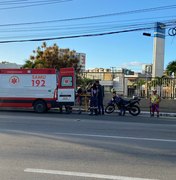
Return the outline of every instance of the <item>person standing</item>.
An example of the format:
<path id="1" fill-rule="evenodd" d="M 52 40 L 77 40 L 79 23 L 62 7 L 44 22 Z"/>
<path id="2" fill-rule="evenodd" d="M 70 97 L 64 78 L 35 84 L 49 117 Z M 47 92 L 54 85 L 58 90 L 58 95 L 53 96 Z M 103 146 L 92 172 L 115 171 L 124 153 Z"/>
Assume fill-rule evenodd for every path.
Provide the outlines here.
<path id="1" fill-rule="evenodd" d="M 79 112 L 77 113 L 81 114 L 82 113 L 81 109 L 82 103 L 82 97 L 83 91 L 82 87 L 78 87 L 76 95 L 78 104 L 79 106 Z"/>
<path id="2" fill-rule="evenodd" d="M 101 85 L 97 79 L 96 84 L 98 91 L 98 97 L 97 95 L 98 101 L 98 114 L 99 114 L 102 115 L 100 114 L 104 115 L 104 105 L 103 105 L 104 91 L 103 86 L 101 86 Z"/>
<path id="3" fill-rule="evenodd" d="M 98 89 L 96 85 L 96 83 L 94 83 L 90 89 L 90 115 L 93 115 L 93 112 L 96 116 L 98 114 L 98 110 L 97 112 L 98 106 Z"/>
<path id="4" fill-rule="evenodd" d="M 118 109 L 120 110 L 119 115 L 120 116 L 125 116 L 125 112 L 126 110 L 124 104 L 125 103 L 121 96 L 116 94 L 116 91 L 113 91 L 113 96 L 111 101 L 113 101 L 118 104 Z"/>
<path id="5" fill-rule="evenodd" d="M 154 88 L 152 95 L 150 97 L 150 106 L 151 110 L 150 108 L 151 112 L 151 116 L 154 116 L 154 112 L 158 113 L 157 114 L 157 117 L 159 117 L 159 104 L 161 100 L 160 96 L 157 94 L 157 90 L 155 89 Z"/>

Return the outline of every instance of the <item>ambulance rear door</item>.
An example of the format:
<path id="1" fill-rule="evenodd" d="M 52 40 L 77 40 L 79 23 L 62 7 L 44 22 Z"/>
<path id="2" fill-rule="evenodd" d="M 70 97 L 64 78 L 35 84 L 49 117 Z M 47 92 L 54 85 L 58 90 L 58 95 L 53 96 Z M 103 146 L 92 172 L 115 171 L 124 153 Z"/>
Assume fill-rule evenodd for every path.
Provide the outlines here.
<path id="1" fill-rule="evenodd" d="M 59 105 L 69 105 L 73 106 L 75 102 L 75 75 L 74 68 L 61 68 L 59 73 L 58 80 L 58 98 L 57 103 L 58 101 Z"/>

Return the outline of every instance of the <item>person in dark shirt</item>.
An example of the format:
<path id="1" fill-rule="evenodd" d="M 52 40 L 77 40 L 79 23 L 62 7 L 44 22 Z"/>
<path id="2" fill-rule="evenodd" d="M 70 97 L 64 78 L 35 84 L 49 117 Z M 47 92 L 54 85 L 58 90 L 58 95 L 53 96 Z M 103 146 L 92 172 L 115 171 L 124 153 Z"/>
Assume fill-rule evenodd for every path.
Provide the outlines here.
<path id="1" fill-rule="evenodd" d="M 98 104 L 98 114 L 99 114 L 102 115 L 100 114 L 104 115 L 104 107 L 103 102 L 104 94 L 104 90 L 103 85 L 102 87 L 98 80 L 95 82 L 98 90 L 98 96 L 97 94 Z"/>
<path id="2" fill-rule="evenodd" d="M 125 103 L 124 99 L 120 96 L 116 94 L 116 91 L 113 91 L 113 95 L 112 100 L 113 101 L 118 104 L 118 107 L 120 111 L 119 114 L 119 116 L 124 116 L 125 114 Z"/>
<path id="3" fill-rule="evenodd" d="M 97 111 L 98 107 L 98 89 L 96 85 L 96 83 L 94 83 L 90 89 L 90 115 L 93 115 L 94 112 L 96 116 L 98 113 Z"/>

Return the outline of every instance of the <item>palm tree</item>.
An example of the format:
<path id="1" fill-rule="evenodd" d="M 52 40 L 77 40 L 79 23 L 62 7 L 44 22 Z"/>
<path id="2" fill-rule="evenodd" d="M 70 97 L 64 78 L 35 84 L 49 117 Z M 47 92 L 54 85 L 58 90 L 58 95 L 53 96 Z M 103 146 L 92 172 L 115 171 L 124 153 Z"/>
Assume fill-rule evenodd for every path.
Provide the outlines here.
<path id="1" fill-rule="evenodd" d="M 175 60 L 171 62 L 167 65 L 166 70 L 168 76 L 169 74 L 169 77 L 172 73 L 176 74 L 176 60 Z"/>
<path id="2" fill-rule="evenodd" d="M 34 68 L 34 64 L 33 61 L 29 60 L 26 60 L 24 66 L 23 64 L 22 68 Z"/>
<path id="3" fill-rule="evenodd" d="M 138 97 L 139 96 L 143 96 L 144 95 L 142 90 L 142 86 L 146 84 L 146 81 L 143 79 L 136 79 L 134 83 L 133 82 L 133 86 L 136 88 L 137 92 Z"/>
<path id="4" fill-rule="evenodd" d="M 159 77 L 155 77 L 150 83 L 150 87 L 152 87 L 156 89 L 158 86 L 159 88 L 159 95 L 161 96 L 162 91 L 163 87 L 163 85 L 166 86 L 170 85 L 168 84 L 170 81 L 169 82 L 167 76 L 163 75 L 165 76 Z"/>
<path id="5" fill-rule="evenodd" d="M 42 46 L 41 44 L 42 49 L 45 49 L 47 46 L 46 42 L 43 42 Z"/>

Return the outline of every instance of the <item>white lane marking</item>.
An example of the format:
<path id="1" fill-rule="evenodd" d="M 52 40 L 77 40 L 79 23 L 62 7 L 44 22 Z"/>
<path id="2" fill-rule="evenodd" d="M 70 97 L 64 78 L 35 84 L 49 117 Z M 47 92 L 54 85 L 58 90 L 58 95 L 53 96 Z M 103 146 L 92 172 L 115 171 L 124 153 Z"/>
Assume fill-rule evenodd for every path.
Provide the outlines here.
<path id="1" fill-rule="evenodd" d="M 150 141 L 167 142 L 176 143 L 176 140 L 172 139 L 164 139 L 148 138 L 139 138 L 135 137 L 123 136 L 116 136 L 100 135 L 87 134 L 83 134 L 67 133 L 55 133 L 47 134 L 45 135 L 40 132 L 37 133 L 33 132 L 29 132 L 18 130 L 3 130 L 5 129 L 1 130 L 0 128 L 0 132 L 4 132 L 15 133 L 19 134 L 19 133 L 23 134 L 32 135 L 37 135 L 37 136 L 39 135 L 45 137 L 56 135 L 60 135 L 73 136 L 90 137 L 103 138 L 120 139 L 135 140 L 146 141 Z"/>
<path id="2" fill-rule="evenodd" d="M 116 136 L 100 135 L 87 134 L 83 134 L 67 133 L 54 133 L 57 135 L 62 135 L 73 136 L 92 137 L 105 138 L 120 139 L 124 139 L 135 140 L 150 141 L 154 141 L 165 142 L 169 142 L 176 143 L 176 140 L 172 139 L 165 139 L 149 138 L 144 138 L 132 137 L 128 136 L 130 137 L 126 136 L 128 137 L 124 136 Z"/>
<path id="3" fill-rule="evenodd" d="M 32 173 L 49 174 L 56 175 L 73 176 L 78 177 L 95 178 L 111 180 L 158 180 L 156 179 L 150 179 L 142 178 L 132 177 L 120 176 L 108 175 L 102 174 L 86 173 L 80 172 L 64 171 L 50 170 L 40 169 L 36 169 L 28 168 L 23 171 L 25 172 Z"/>

